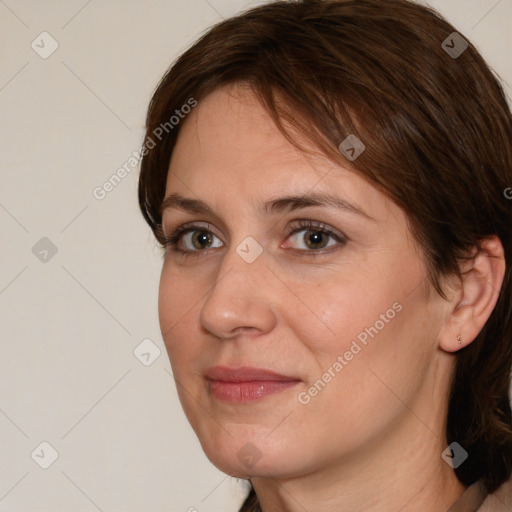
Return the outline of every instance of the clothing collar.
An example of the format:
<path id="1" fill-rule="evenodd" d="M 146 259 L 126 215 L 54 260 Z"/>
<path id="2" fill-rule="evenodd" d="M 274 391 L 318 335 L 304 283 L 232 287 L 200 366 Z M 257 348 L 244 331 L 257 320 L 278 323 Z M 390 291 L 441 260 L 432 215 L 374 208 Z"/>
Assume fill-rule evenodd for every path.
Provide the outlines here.
<path id="1" fill-rule="evenodd" d="M 448 510 L 447 512 L 478 512 L 481 506 L 488 494 L 488 492 L 482 480 L 479 480 L 468 487 L 458 499 L 453 504 Z"/>

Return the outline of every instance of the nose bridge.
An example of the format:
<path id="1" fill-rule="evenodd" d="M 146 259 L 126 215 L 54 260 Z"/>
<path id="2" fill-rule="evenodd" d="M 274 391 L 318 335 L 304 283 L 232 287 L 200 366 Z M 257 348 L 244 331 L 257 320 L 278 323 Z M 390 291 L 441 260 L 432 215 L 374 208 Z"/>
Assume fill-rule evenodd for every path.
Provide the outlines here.
<path id="1" fill-rule="evenodd" d="M 201 322 L 206 329 L 221 338 L 233 336 L 234 331 L 241 327 L 266 331 L 272 328 L 274 314 L 272 310 L 272 302 L 271 291 L 265 285 L 269 271 L 265 265 L 263 247 L 255 240 L 248 237 L 240 243 L 231 247 L 227 250 L 220 266 L 215 284 L 203 305 L 201 312 Z"/>

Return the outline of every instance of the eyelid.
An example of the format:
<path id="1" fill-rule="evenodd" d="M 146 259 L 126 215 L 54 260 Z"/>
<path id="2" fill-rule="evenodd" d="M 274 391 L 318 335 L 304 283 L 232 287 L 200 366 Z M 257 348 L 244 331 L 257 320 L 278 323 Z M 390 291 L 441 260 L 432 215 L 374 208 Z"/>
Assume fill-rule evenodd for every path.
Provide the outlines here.
<path id="1" fill-rule="evenodd" d="M 208 222 L 204 221 L 192 221 L 177 226 L 176 228 L 170 229 L 171 233 L 167 236 L 164 229 L 163 231 L 164 237 L 164 241 L 163 243 L 164 247 L 168 245 L 173 245 L 179 241 L 183 236 L 189 232 L 194 231 L 204 231 L 211 232 L 215 236 L 220 239 L 220 238 L 215 232 L 212 225 Z M 198 251 L 187 251 L 188 252 L 200 252 Z"/>
<path id="2" fill-rule="evenodd" d="M 178 224 L 176 227 L 172 226 L 166 230 L 162 224 L 162 229 L 165 240 L 177 233 L 181 233 L 188 229 L 203 229 L 206 231 L 210 231 L 214 234 L 213 225 L 206 221 L 192 221 L 182 224 Z M 166 231 L 171 231 L 170 235 L 166 235 Z"/>
<path id="3" fill-rule="evenodd" d="M 295 232 L 304 229 L 316 230 L 328 233 L 338 238 L 342 241 L 348 241 L 349 238 L 343 233 L 322 221 L 318 221 L 307 219 L 295 219 L 290 222 L 288 237 Z"/>

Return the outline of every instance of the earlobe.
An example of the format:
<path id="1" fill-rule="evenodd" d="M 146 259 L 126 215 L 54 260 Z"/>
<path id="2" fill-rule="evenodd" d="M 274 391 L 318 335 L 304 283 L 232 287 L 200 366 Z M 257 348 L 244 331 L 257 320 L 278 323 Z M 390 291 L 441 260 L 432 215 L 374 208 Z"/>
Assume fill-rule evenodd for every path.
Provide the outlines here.
<path id="1" fill-rule="evenodd" d="M 451 301 L 451 308 L 440 333 L 439 342 L 440 348 L 448 352 L 455 352 L 471 343 L 477 336 L 489 318 L 497 302 L 505 273 L 505 263 L 503 247 L 498 237 L 493 236 L 482 240 L 480 251 L 474 250 L 474 257 L 461 265 L 462 283 L 458 293 L 454 293 Z"/>

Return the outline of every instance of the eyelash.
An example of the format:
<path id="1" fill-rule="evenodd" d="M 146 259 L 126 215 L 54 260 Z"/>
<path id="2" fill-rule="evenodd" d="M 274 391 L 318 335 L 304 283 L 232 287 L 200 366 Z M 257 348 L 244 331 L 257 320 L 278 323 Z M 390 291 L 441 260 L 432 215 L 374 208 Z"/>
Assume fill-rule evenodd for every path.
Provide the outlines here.
<path id="1" fill-rule="evenodd" d="M 170 247 L 171 252 L 176 253 L 185 258 L 191 256 L 196 257 L 200 257 L 216 248 L 209 248 L 202 250 L 184 250 L 179 248 L 178 244 L 183 236 L 188 233 L 196 231 L 200 231 L 212 234 L 216 236 L 210 229 L 209 223 L 207 227 L 195 225 L 190 225 L 180 226 L 167 237 L 164 238 L 163 244 L 164 248 Z M 324 223 L 315 221 L 305 220 L 298 220 L 294 226 L 287 235 L 287 239 L 296 233 L 308 229 L 325 234 L 334 239 L 338 242 L 343 245 L 347 242 L 346 238 L 339 235 L 327 227 Z M 313 250 L 293 249 L 300 256 L 315 256 L 329 251 L 332 247 Z"/>

